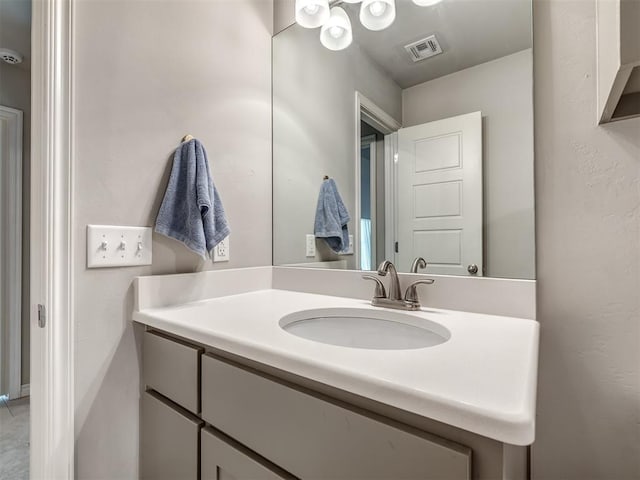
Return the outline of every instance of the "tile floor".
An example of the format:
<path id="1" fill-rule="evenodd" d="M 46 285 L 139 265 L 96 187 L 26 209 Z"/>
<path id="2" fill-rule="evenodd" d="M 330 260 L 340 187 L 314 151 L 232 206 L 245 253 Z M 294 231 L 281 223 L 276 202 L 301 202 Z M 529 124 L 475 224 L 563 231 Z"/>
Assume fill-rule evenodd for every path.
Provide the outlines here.
<path id="1" fill-rule="evenodd" d="M 29 397 L 13 400 L 8 400 L 4 397 L 0 397 L 0 480 L 29 480 L 29 422 L 30 416 Z"/>

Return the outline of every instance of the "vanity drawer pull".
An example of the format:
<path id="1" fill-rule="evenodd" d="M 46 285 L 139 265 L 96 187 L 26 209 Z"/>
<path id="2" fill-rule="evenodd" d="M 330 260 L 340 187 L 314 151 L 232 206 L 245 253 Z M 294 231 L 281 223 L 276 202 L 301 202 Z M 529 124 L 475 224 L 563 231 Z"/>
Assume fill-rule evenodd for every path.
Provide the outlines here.
<path id="1" fill-rule="evenodd" d="M 194 413 L 200 413 L 200 359 L 204 349 L 171 339 L 152 331 L 146 331 L 143 338 L 142 357 L 142 370 L 143 382 L 148 388 L 153 389 L 177 404 Z"/>

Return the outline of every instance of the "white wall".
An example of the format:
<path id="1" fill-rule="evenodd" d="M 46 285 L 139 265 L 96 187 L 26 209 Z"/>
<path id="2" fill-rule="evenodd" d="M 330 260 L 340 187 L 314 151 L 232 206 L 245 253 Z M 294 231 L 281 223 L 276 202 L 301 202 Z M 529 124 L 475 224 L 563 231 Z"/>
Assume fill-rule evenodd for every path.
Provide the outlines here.
<path id="1" fill-rule="evenodd" d="M 481 110 L 483 119 L 483 151 L 485 235 L 485 275 L 493 277 L 534 279 L 535 273 L 533 166 L 532 53 L 529 49 L 441 77 L 403 90 L 403 128 Z"/>
<path id="2" fill-rule="evenodd" d="M 13 49 L 23 55 L 23 63 L 16 65 L 10 65 L 0 60 L 0 104 L 6 106 L 21 110 L 23 114 L 23 199 L 23 211 L 22 234 L 23 241 L 22 276 L 22 324 L 21 369 L 22 385 L 29 384 L 30 374 L 30 353 L 29 294 L 29 259 L 30 245 L 28 239 L 30 238 L 29 219 L 30 191 L 30 167 L 31 75 L 30 57 L 31 41 L 31 31 L 30 27 L 31 9 L 30 1 L 22 0 L 0 0 L 0 46 Z"/>
<path id="3" fill-rule="evenodd" d="M 535 0 L 534 5 L 534 38 L 535 92 L 538 319 L 541 323 L 541 338 L 537 430 L 537 440 L 533 447 L 533 479 L 538 480 L 630 480 L 640 477 L 640 118 L 597 127 L 595 0 Z"/>
<path id="4" fill-rule="evenodd" d="M 74 291 L 76 332 L 75 345 L 76 469 L 77 478 L 137 479 L 139 371 L 139 332 L 131 327 L 132 279 L 138 275 L 192 271 L 213 268 L 175 241 L 154 235 L 153 267 L 86 270 L 86 227 L 87 223 L 123 225 L 153 225 L 167 180 L 173 151 L 185 134 L 191 133 L 205 143 L 215 179 L 231 222 L 231 263 L 216 266 L 221 268 L 271 265 L 271 34 L 273 14 L 271 0 L 164 1 L 160 2 L 112 0 L 94 1 L 76 1 L 74 40 L 74 228 L 75 232 Z"/>
<path id="5" fill-rule="evenodd" d="M 314 261 L 305 257 L 305 234 L 313 234 L 315 212 L 318 195 L 324 174 L 334 178 L 351 217 L 348 230 L 353 234 L 356 221 L 355 202 L 355 92 L 359 91 L 396 119 L 401 119 L 401 89 L 364 54 L 355 43 L 345 50 L 337 52 L 330 51 L 320 44 L 318 30 L 310 30 L 294 25 L 274 37 L 273 79 L 274 111 L 273 155 L 274 161 L 274 264 L 279 265 Z M 318 241 L 317 260 L 334 260 L 324 242 Z M 355 267 L 354 256 L 342 257 L 347 260 L 351 269 Z"/>

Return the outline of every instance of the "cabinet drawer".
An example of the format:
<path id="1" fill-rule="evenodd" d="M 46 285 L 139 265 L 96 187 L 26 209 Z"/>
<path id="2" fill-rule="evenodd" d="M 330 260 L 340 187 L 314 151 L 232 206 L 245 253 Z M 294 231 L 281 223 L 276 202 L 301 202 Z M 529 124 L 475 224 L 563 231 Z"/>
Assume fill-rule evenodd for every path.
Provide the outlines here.
<path id="1" fill-rule="evenodd" d="M 151 331 L 145 331 L 143 339 L 142 369 L 143 381 L 147 387 L 160 393 L 174 402 L 194 413 L 200 413 L 200 397 L 199 393 L 200 385 L 200 359 L 203 349 L 173 340 Z"/>
<path id="2" fill-rule="evenodd" d="M 154 392 L 144 392 L 141 404 L 140 478 L 152 480 L 198 480 L 199 433 L 204 422 L 180 407 L 174 406 Z"/>
<path id="3" fill-rule="evenodd" d="M 275 480 L 296 479 L 293 476 L 266 461 L 233 440 L 207 427 L 201 431 L 201 480 L 226 480 L 237 479 L 244 480 L 248 479 L 255 480 Z"/>
<path id="4" fill-rule="evenodd" d="M 205 354 L 202 358 L 202 416 L 204 420 L 260 455 L 300 478 L 349 479 L 469 479 L 471 474 L 471 451 L 465 447 L 388 420 L 367 415 L 363 412 L 299 389 L 290 387 L 274 379 L 268 378 L 254 371 Z"/>

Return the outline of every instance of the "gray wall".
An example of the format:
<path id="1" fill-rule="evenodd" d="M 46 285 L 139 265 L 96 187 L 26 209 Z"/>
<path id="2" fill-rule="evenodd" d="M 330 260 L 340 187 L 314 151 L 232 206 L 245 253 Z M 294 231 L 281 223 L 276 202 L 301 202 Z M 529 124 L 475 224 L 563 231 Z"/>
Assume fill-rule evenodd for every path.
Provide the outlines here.
<path id="1" fill-rule="evenodd" d="M 640 477 L 640 118 L 597 127 L 595 0 L 535 0 L 534 5 L 534 40 L 535 90 L 538 317 L 541 324 L 540 366 L 538 396 L 537 439 L 533 447 L 533 479 L 538 480 L 630 480 Z"/>
<path id="2" fill-rule="evenodd" d="M 76 454 L 77 478 L 137 479 L 139 372 L 139 331 L 131 327 L 132 279 L 138 275 L 195 271 L 213 268 L 176 242 L 156 235 L 153 244 L 154 263 L 151 267 L 86 270 L 86 224 L 153 225 L 168 177 L 172 152 L 186 133 L 193 134 L 206 145 L 214 176 L 231 223 L 231 262 L 215 268 L 271 265 L 271 57 L 272 1 L 266 0 L 219 0 L 215 1 L 80 1 L 76 2 L 74 41 L 74 233 L 74 251 Z"/>
<path id="3" fill-rule="evenodd" d="M 0 104 L 23 111 L 23 214 L 22 235 L 23 239 L 22 278 L 22 322 L 21 369 L 22 385 L 29 384 L 30 374 L 30 348 L 29 299 L 29 244 L 30 166 L 31 78 L 30 52 L 31 48 L 31 31 L 30 27 L 31 5 L 28 0 L 0 0 L 0 46 L 17 51 L 23 56 L 23 63 L 16 65 L 10 65 L 0 60 Z"/>
<path id="4" fill-rule="evenodd" d="M 273 112 L 274 130 L 273 135 L 274 183 L 274 264 L 279 265 L 314 261 L 305 257 L 305 234 L 313 234 L 316 203 L 324 174 L 334 178 L 352 219 L 349 225 L 350 233 L 354 233 L 355 219 L 355 92 L 359 91 L 396 119 L 402 118 L 401 89 L 365 55 L 354 42 L 347 50 L 332 52 L 321 45 L 317 30 L 310 30 L 294 25 L 274 37 L 273 74 Z M 334 258 L 322 242 L 318 241 L 317 260 L 329 260 Z M 347 256 L 349 267 L 355 268 L 354 256 Z"/>
<path id="5" fill-rule="evenodd" d="M 482 111 L 483 123 L 483 147 L 485 240 L 485 275 L 493 277 L 535 279 L 533 161 L 532 52 L 528 49 L 499 59 L 479 65 L 403 90 L 403 128 L 476 111 Z"/>

